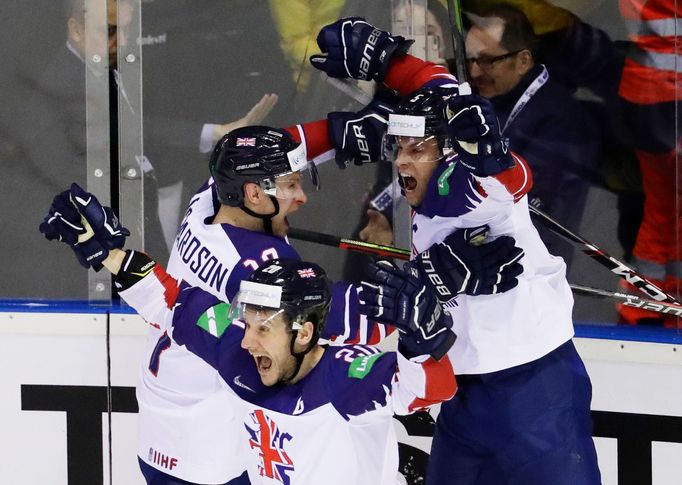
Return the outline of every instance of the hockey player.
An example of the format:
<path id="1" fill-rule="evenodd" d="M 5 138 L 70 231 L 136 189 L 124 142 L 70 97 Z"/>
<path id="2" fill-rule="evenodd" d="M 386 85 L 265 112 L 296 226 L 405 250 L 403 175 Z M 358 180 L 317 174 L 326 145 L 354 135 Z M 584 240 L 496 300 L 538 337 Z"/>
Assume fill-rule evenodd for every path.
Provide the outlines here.
<path id="1" fill-rule="evenodd" d="M 125 238 L 116 218 L 103 223 L 102 214 L 112 215 L 109 209 L 101 207 L 94 196 L 74 189 L 58 195 L 50 212 L 59 222 L 53 226 L 64 241 L 70 242 L 80 260 L 93 267 L 104 266 L 115 274 L 115 284 L 121 296 L 145 318 L 217 369 L 232 393 L 241 399 L 242 405 L 231 408 L 240 424 L 232 438 L 239 443 L 252 483 L 340 484 L 394 484 L 397 475 L 398 449 L 392 419 L 394 413 L 406 414 L 451 398 L 457 386 L 447 353 L 455 339 L 449 316 L 443 311 L 437 298 L 420 277 L 401 271 L 384 260 L 375 265 L 370 281 L 363 286 L 363 312 L 393 323 L 400 331 L 399 352 L 382 353 L 365 345 L 322 346 L 317 343 L 326 323 L 332 293 L 323 270 L 315 264 L 289 259 L 268 260 L 243 282 L 231 306 L 210 293 L 174 279 L 144 253 L 107 247 L 113 239 L 106 226 L 114 228 L 116 246 Z M 80 215 L 70 203 L 83 196 L 89 201 Z M 344 467 L 344 474 L 333 473 L 340 462 Z M 224 419 L 220 413 L 211 415 L 214 422 Z M 78 227 L 81 214 L 88 223 Z M 98 237 L 92 237 L 91 225 Z"/>
<path id="2" fill-rule="evenodd" d="M 231 301 L 238 288 L 239 282 L 266 260 L 277 257 L 299 258 L 283 237 L 288 226 L 286 216 L 294 212 L 307 199 L 300 184 L 307 176 L 295 171 L 307 166 L 301 157 L 302 145 L 295 143 L 287 132 L 266 127 L 248 127 L 235 131 L 221 140 L 211 157 L 211 171 L 214 176 L 193 198 L 179 232 L 169 265 L 169 273 L 203 289 L 225 301 Z M 245 477 L 236 478 L 245 470 L 240 460 L 224 458 L 236 455 L 235 426 L 242 426 L 230 417 L 235 404 L 214 370 L 174 341 L 165 329 L 151 325 L 146 358 L 143 359 L 138 394 L 140 408 L 138 453 L 141 468 L 148 482 L 156 484 L 175 483 L 180 479 L 188 483 L 247 483 Z M 330 312 L 322 337 L 335 343 L 376 343 L 385 333 L 384 327 L 371 324 L 357 312 L 357 289 L 345 284 L 335 284 Z M 499 279 L 514 283 L 518 265 L 503 266 L 495 259 L 487 267 L 481 257 L 490 252 L 474 250 L 478 253 L 467 255 L 470 278 L 491 289 Z M 49 238 L 67 238 L 62 231 L 80 222 L 71 207 L 58 197 L 50 215 L 40 230 Z M 73 187 L 73 198 L 84 212 L 100 212 L 92 198 L 77 187 Z M 516 256 L 512 239 L 495 241 L 489 248 L 512 259 Z M 113 240 L 106 230 L 115 219 L 110 215 L 99 223 L 108 247 L 122 247 L 121 238 Z M 84 266 L 90 266 L 82 252 L 97 254 L 96 250 L 88 251 L 87 244 L 74 247 Z M 460 246 L 468 247 L 464 238 L 459 238 L 450 250 L 457 255 Z M 308 124 L 299 128 L 310 134 L 316 129 Z M 308 143 L 308 153 L 315 153 L 315 144 Z"/>
<path id="3" fill-rule="evenodd" d="M 514 204 L 514 190 L 528 184 L 517 172 L 524 163 L 507 150 L 489 100 L 474 96 L 457 96 L 457 90 L 422 89 L 407 96 L 395 115 L 390 115 L 386 145 L 389 157 L 397 167 L 404 195 L 413 209 L 413 254 L 422 267 L 445 274 L 439 243 L 453 230 L 486 224 L 491 228 L 487 238 L 511 235 L 525 252 L 524 269 L 515 288 L 503 293 L 474 297 L 465 282 L 450 280 L 439 286 L 439 293 L 451 313 L 458 338 L 449 355 L 460 380 L 458 395 L 440 408 L 426 481 L 431 485 L 538 483 L 557 485 L 601 483 L 591 431 L 590 406 L 592 384 L 570 338 L 574 335 L 571 317 L 573 298 L 565 276 L 565 263 L 547 252 L 530 220 L 525 196 Z M 377 29 L 358 18 L 343 19 L 322 29 L 317 41 L 324 55 L 313 56 L 312 63 L 332 76 L 382 81 L 402 93 L 418 84 L 431 88 L 455 84 L 454 79 L 430 65 L 404 53 L 407 40 Z"/>

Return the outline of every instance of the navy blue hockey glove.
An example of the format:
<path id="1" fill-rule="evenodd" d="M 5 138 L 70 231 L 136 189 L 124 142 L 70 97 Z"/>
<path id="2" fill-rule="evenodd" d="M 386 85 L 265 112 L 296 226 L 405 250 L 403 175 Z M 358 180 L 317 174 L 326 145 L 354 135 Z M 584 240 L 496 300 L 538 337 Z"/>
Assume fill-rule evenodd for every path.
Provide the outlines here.
<path id="1" fill-rule="evenodd" d="M 348 17 L 339 20 L 322 28 L 317 37 L 317 43 L 322 53 L 310 57 L 310 61 L 313 66 L 327 73 L 330 77 L 341 78 L 350 78 L 383 82 L 389 67 L 390 58 L 406 53 L 414 41 L 405 39 L 400 36 L 391 36 L 390 33 L 376 28 L 360 17 Z"/>
<path id="2" fill-rule="evenodd" d="M 359 311 L 369 317 L 386 324 L 395 326 L 400 333 L 399 349 L 403 355 L 409 358 L 419 355 L 429 354 L 438 361 L 447 352 L 456 340 L 456 336 L 451 329 L 452 323 L 451 317 L 442 308 L 435 294 L 411 263 L 406 263 L 403 271 L 387 260 L 381 260 L 371 265 L 369 279 L 362 282 Z"/>
<path id="3" fill-rule="evenodd" d="M 55 197 L 47 215 L 39 227 L 40 232 L 49 240 L 59 240 L 69 245 L 73 250 L 80 264 L 86 268 L 92 268 L 98 271 L 102 269 L 102 262 L 108 255 L 108 249 L 101 244 L 94 236 L 93 232 L 83 220 L 79 212 L 70 200 L 70 191 L 64 191 Z"/>
<path id="4" fill-rule="evenodd" d="M 440 302 L 447 302 L 462 292 L 470 295 L 493 294 L 505 292 L 518 285 L 518 276 L 524 271 L 519 261 L 524 255 L 523 249 L 515 246 L 515 240 L 508 236 L 501 236 L 490 242 L 484 242 L 488 229 L 487 225 L 474 228 L 459 229 L 448 236 L 442 243 L 436 244 L 419 255 L 416 261 L 420 272 L 435 288 Z"/>
<path id="5" fill-rule="evenodd" d="M 356 166 L 380 160 L 382 139 L 388 123 L 388 114 L 394 112 L 398 98 L 390 93 L 379 93 L 372 102 L 357 113 L 347 112 L 332 112 L 328 114 L 328 130 L 332 144 L 336 152 L 335 160 L 340 168 L 346 168 L 352 161 Z"/>
<path id="6" fill-rule="evenodd" d="M 495 175 L 514 166 L 514 161 L 508 146 L 508 140 L 502 136 L 498 120 L 492 104 L 488 99 L 478 95 L 461 95 L 449 98 L 447 102 L 447 113 L 449 129 L 452 136 L 459 144 L 460 162 L 476 176 L 483 177 Z"/>
<path id="7" fill-rule="evenodd" d="M 77 184 L 73 182 L 70 192 L 70 200 L 91 227 L 94 232 L 94 237 L 104 246 L 109 249 L 117 248 L 119 249 L 123 247 L 125 243 L 126 237 L 130 235 L 129 230 L 122 226 L 118 218 L 110 207 L 102 206 L 96 197 L 92 194 L 87 192 Z"/>

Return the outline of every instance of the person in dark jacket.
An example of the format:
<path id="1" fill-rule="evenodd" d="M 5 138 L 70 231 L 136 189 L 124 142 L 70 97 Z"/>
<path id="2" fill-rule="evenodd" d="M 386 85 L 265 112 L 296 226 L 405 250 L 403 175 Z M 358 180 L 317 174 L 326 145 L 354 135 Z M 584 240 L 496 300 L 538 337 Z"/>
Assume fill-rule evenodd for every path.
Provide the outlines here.
<path id="1" fill-rule="evenodd" d="M 584 111 L 568 89 L 554 80 L 545 65 L 536 63 L 534 54 L 537 43 L 532 27 L 524 14 L 512 6 L 494 6 L 481 15 L 469 15 L 471 23 L 465 42 L 467 63 L 474 90 L 491 100 L 498 115 L 503 135 L 509 138 L 511 149 L 525 158 L 533 170 L 534 186 L 529 196 L 530 203 L 572 230 L 578 230 L 581 220 L 590 183 L 589 178 L 596 166 L 599 147 Z M 563 257 L 569 266 L 573 251 L 569 245 L 543 228 L 538 228 L 551 253 Z"/>

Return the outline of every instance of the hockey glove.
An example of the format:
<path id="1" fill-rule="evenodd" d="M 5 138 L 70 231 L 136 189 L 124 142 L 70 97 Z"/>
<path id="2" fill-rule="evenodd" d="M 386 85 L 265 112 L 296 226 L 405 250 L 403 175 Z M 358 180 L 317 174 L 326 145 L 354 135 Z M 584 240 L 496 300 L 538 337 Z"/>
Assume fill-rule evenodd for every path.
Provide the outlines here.
<path id="1" fill-rule="evenodd" d="M 102 269 L 102 262 L 108 255 L 108 249 L 101 244 L 93 235 L 92 229 L 88 225 L 81 217 L 81 215 L 70 201 L 70 191 L 64 191 L 55 197 L 47 215 L 39 227 L 40 232 L 49 240 L 59 240 L 69 245 L 74 252 L 80 264 L 86 268 L 92 268 L 98 271 Z"/>
<path id="2" fill-rule="evenodd" d="M 405 39 L 400 36 L 391 36 L 389 32 L 379 30 L 360 17 L 348 17 L 339 20 L 322 28 L 317 38 L 317 44 L 323 54 L 314 55 L 309 58 L 314 67 L 327 73 L 330 77 L 341 78 L 350 78 L 383 82 L 389 67 L 391 58 L 406 53 L 414 41 Z"/>
<path id="3" fill-rule="evenodd" d="M 420 276 L 416 268 L 410 263 L 406 263 L 403 271 L 387 260 L 381 260 L 371 266 L 368 281 L 363 281 L 360 296 L 360 312 L 380 322 L 395 326 L 400 332 L 399 350 L 408 358 L 429 353 L 434 359 L 439 360 L 450 349 L 457 337 L 451 329 L 452 323 L 451 317 L 442 308 L 434 292 Z"/>
<path id="4" fill-rule="evenodd" d="M 94 232 L 95 238 L 104 246 L 109 249 L 124 247 L 126 237 L 130 235 L 129 230 L 122 226 L 118 218 L 110 207 L 102 206 L 96 197 L 92 194 L 87 192 L 75 183 L 71 185 L 70 196 L 70 200 L 91 227 Z"/>
<path id="5" fill-rule="evenodd" d="M 508 140 L 502 136 L 498 120 L 492 104 L 488 99 L 477 95 L 452 96 L 447 102 L 447 114 L 449 130 L 452 136 L 459 144 L 460 162 L 476 176 L 483 177 L 495 175 L 514 166 L 514 160 L 508 147 Z"/>
<path id="6" fill-rule="evenodd" d="M 341 169 L 345 168 L 352 162 L 356 165 L 375 162 L 380 159 L 382 139 L 388 123 L 388 114 L 395 112 L 394 108 L 397 98 L 389 93 L 379 93 L 371 103 L 357 113 L 347 112 L 333 112 L 328 114 L 328 130 L 331 140 L 336 152 L 335 161 Z"/>
<path id="7" fill-rule="evenodd" d="M 442 243 L 436 244 L 419 255 L 416 261 L 422 277 L 433 285 L 441 302 L 445 303 L 461 293 L 469 295 L 493 294 L 505 292 L 519 285 L 517 277 L 522 273 L 523 268 L 519 261 L 524 255 L 523 249 L 515 246 L 515 240 L 508 236 L 501 236 L 490 242 L 483 242 L 487 234 L 488 226 L 482 226 L 474 228 L 457 230 L 448 236 Z"/>

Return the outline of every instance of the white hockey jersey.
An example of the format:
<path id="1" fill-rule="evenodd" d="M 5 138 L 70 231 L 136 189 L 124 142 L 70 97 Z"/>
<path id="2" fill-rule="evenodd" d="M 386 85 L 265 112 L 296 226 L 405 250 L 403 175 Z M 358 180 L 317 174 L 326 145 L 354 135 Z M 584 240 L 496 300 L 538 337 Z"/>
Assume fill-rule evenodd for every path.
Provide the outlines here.
<path id="1" fill-rule="evenodd" d="M 151 466 L 184 480 L 202 484 L 223 483 L 242 474 L 245 467 L 237 452 L 238 441 L 233 438 L 243 426 L 234 419 L 234 410 L 240 406 L 231 391 L 213 368 L 173 340 L 167 330 L 150 320 L 151 327 L 147 342 L 146 354 L 141 365 L 137 396 L 140 412 L 138 422 L 138 456 Z M 230 301 L 238 290 L 240 282 L 265 261 L 276 258 L 301 258 L 285 239 L 224 224 L 210 224 L 219 206 L 210 179 L 192 199 L 178 232 L 168 266 L 168 273 L 206 291 L 223 301 Z M 322 337 L 336 343 L 376 343 L 385 335 L 384 327 L 368 323 L 366 317 L 357 314 L 357 288 L 344 284 L 334 284 L 328 327 Z"/>
<path id="2" fill-rule="evenodd" d="M 162 274 L 158 268 L 120 295 L 149 322 L 158 322 L 162 331 L 172 332 L 173 337 L 216 369 L 231 389 L 242 401 L 242 406 L 233 406 L 231 418 L 239 424 L 232 429 L 231 442 L 237 443 L 253 484 L 340 485 L 394 485 L 398 471 L 398 447 L 392 417 L 393 413 L 404 414 L 450 399 L 456 390 L 454 372 L 447 356 L 437 362 L 426 355 L 410 360 L 395 352 L 383 353 L 372 347 L 361 345 L 347 345 L 327 348 L 318 364 L 302 380 L 292 385 L 263 386 L 251 355 L 239 346 L 244 332 L 237 322 L 224 326 L 204 328 L 202 316 L 219 314 L 217 307 L 226 305 L 210 293 L 182 284 L 178 290 L 173 279 Z M 224 412 L 207 416 L 215 427 L 225 418 Z"/>
<path id="3" fill-rule="evenodd" d="M 461 294 L 446 304 L 445 309 L 452 315 L 453 329 L 458 337 L 449 354 L 458 375 L 488 373 L 508 368 L 538 359 L 573 337 L 572 313 L 573 297 L 566 278 L 566 266 L 561 258 L 550 255 L 531 221 L 525 196 L 515 203 L 513 195 L 505 184 L 493 177 L 475 178 L 463 165 L 456 165 L 448 179 L 450 193 L 446 196 L 438 195 L 437 178 L 448 168 L 443 164 L 432 177 L 427 195 L 423 203 L 413 214 L 413 256 L 444 240 L 453 230 L 487 224 L 490 228 L 489 238 L 505 235 L 512 236 L 526 254 L 520 261 L 524 268 L 516 288 L 501 294 L 470 296 Z M 522 191 L 523 180 L 514 183 Z M 519 162 L 519 167 L 526 166 Z"/>

